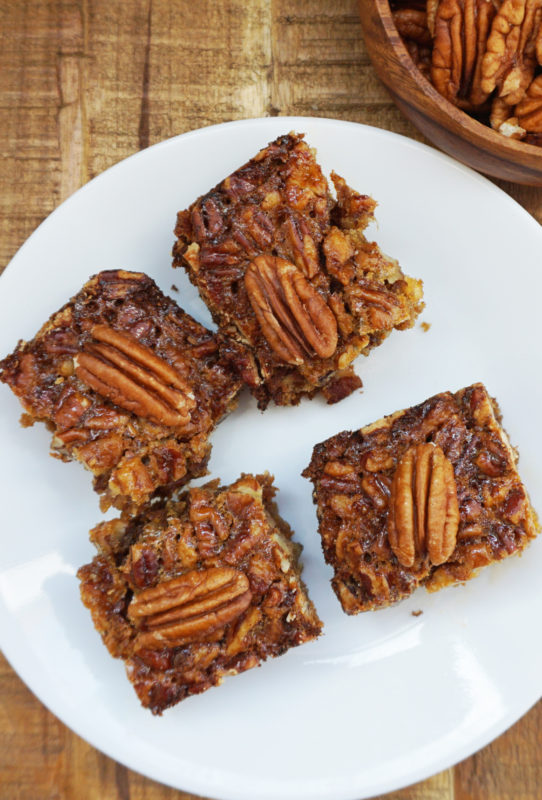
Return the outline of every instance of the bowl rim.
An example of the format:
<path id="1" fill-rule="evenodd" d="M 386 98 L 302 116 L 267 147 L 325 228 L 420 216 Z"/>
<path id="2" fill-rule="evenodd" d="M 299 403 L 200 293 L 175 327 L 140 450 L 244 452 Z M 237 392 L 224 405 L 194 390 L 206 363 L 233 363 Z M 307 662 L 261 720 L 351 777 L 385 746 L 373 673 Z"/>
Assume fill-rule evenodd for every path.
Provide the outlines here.
<path id="1" fill-rule="evenodd" d="M 420 88 L 428 99 L 436 104 L 447 115 L 453 119 L 457 115 L 462 116 L 457 121 L 475 136 L 482 139 L 490 146 L 503 147 L 523 156 L 530 156 L 542 162 L 542 147 L 537 146 L 504 136 L 475 118 L 462 109 L 452 103 L 439 93 L 430 81 L 426 78 L 413 61 L 395 25 L 389 0 L 373 0 L 374 6 L 382 22 L 386 37 L 392 49 L 396 54 L 404 68 Z M 397 42 L 391 37 L 392 32 L 397 38 Z M 368 0 L 359 0 L 362 4 Z"/>

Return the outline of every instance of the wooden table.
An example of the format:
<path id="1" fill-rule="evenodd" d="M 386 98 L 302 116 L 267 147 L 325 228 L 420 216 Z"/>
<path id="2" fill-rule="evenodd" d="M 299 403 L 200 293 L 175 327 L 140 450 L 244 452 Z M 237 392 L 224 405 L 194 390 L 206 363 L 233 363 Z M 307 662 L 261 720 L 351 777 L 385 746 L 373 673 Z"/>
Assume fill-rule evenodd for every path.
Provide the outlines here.
<path id="1" fill-rule="evenodd" d="M 0 134 L 2 145 L 0 212 L 0 264 L 5 265 L 35 227 L 82 183 L 134 152 L 167 137 L 210 124 L 234 119 L 272 115 L 309 115 L 354 120 L 422 139 L 391 103 L 367 59 L 357 15 L 357 0 L 123 0 L 4 0 L 0 5 Z M 0 790 L 2 800 L 51 800 L 70 798 L 88 800 L 191 800 L 194 796 L 163 787 L 115 763 L 79 739 L 41 705 L 2 659 L 0 669 Z M 417 785 L 388 795 L 386 800 L 539 800 L 542 796 L 542 702 L 489 747 L 459 765 Z M 500 184 L 541 222 L 542 189 Z"/>

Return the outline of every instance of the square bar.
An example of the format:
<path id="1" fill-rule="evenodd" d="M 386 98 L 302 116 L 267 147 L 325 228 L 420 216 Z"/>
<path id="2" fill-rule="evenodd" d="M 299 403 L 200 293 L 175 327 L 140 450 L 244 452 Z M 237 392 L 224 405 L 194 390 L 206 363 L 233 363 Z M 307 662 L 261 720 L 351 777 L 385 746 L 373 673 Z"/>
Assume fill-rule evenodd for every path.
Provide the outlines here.
<path id="1" fill-rule="evenodd" d="M 320 635 L 321 623 L 301 581 L 298 559 L 302 546 L 291 541 L 292 531 L 278 514 L 273 498 L 275 492 L 270 475 L 244 475 L 230 486 L 220 488 L 217 481 L 184 492 L 178 497 L 149 504 L 137 517 L 101 522 L 90 534 L 100 554 L 79 570 L 82 601 L 90 609 L 95 626 L 112 656 L 124 659 L 128 676 L 143 706 L 158 714 L 192 694 L 200 693 L 222 682 L 225 676 L 240 673 Z"/>
<path id="2" fill-rule="evenodd" d="M 26 426 L 42 420 L 53 433 L 52 454 L 66 461 L 78 460 L 94 474 L 94 488 L 101 496 L 101 506 L 132 510 L 160 491 L 171 489 L 205 473 L 210 452 L 209 433 L 234 404 L 241 384 L 220 352 L 217 338 L 164 295 L 150 278 L 141 273 L 116 270 L 102 272 L 90 279 L 76 296 L 50 318 L 30 342 L 20 341 L 15 351 L 0 362 L 0 380 L 8 384 L 26 409 L 21 422 Z"/>
<path id="3" fill-rule="evenodd" d="M 517 455 L 502 427 L 498 405 L 480 382 L 455 393 L 443 392 L 414 407 L 393 414 L 355 432 L 345 431 L 315 446 L 311 462 L 302 475 L 312 480 L 325 560 L 335 569 L 332 585 L 346 613 L 351 614 L 387 606 L 409 596 L 420 585 L 433 592 L 449 584 L 466 581 L 475 576 L 480 568 L 523 550 L 538 532 L 538 522 L 516 468 Z"/>
<path id="4" fill-rule="evenodd" d="M 351 364 L 360 353 L 366 355 L 394 329 L 410 328 L 423 307 L 421 282 L 404 275 L 397 261 L 384 255 L 376 243 L 368 241 L 363 232 L 373 216 L 376 201 L 349 188 L 341 176 L 331 174 L 336 193 L 334 197 L 310 147 L 303 140 L 303 134 L 283 135 L 177 216 L 174 266 L 184 268 L 211 312 L 221 334 L 230 339 L 230 356 L 263 410 L 271 400 L 278 405 L 298 404 L 302 396 L 312 397 L 321 390 L 328 403 L 337 402 L 362 385 Z"/>

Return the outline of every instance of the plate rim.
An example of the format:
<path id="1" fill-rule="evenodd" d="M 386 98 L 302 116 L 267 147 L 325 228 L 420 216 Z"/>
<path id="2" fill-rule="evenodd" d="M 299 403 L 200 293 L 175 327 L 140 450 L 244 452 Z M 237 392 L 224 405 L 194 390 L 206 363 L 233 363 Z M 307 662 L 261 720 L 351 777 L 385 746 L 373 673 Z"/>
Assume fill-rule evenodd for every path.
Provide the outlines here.
<path id="1" fill-rule="evenodd" d="M 23 257 L 26 246 L 46 226 L 53 222 L 58 212 L 75 198 L 86 192 L 110 172 L 148 156 L 148 152 L 172 146 L 187 139 L 215 134 L 221 130 L 239 127 L 263 128 L 280 120 L 288 130 L 312 124 L 333 128 L 337 126 L 370 131 L 372 135 L 394 140 L 400 139 L 403 144 L 426 153 L 430 157 L 441 161 L 498 193 L 514 211 L 530 221 L 538 231 L 542 231 L 536 219 L 508 193 L 487 178 L 427 144 L 411 139 L 407 136 L 357 122 L 321 117 L 289 116 L 277 118 L 265 117 L 250 118 L 220 123 L 193 130 L 162 140 L 115 163 L 94 177 L 56 207 L 36 228 L 17 250 L 0 277 L 13 274 L 12 265 Z M 24 659 L 25 642 L 17 641 L 9 630 L 11 621 L 5 614 L 0 614 L 0 640 L 3 652 L 11 667 L 43 705 L 69 728 L 99 751 L 128 768 L 163 784 L 181 790 L 205 794 L 209 791 L 209 783 L 191 774 L 188 788 L 166 778 L 147 764 L 142 771 L 129 757 L 129 752 L 115 753 L 103 746 L 97 738 L 81 731 L 77 718 L 53 708 L 57 693 L 45 684 L 36 688 L 36 680 Z M 434 759 L 429 772 L 421 766 L 409 773 L 408 783 L 397 784 L 397 780 L 382 780 L 378 787 L 371 790 L 371 795 L 362 794 L 366 798 L 385 792 L 393 791 L 425 779 L 461 761 L 484 747 L 504 732 L 529 711 L 542 698 L 542 683 L 537 696 L 522 705 L 520 710 L 509 711 L 477 738 L 473 748 L 473 741 L 451 755 L 443 755 L 438 759 Z M 240 791 L 236 788 L 235 793 L 227 792 L 220 795 L 223 800 L 237 800 L 254 796 L 249 792 Z M 359 793 L 354 790 L 346 793 L 334 791 L 334 800 L 348 800 Z M 298 796 L 286 793 L 283 798 Z"/>

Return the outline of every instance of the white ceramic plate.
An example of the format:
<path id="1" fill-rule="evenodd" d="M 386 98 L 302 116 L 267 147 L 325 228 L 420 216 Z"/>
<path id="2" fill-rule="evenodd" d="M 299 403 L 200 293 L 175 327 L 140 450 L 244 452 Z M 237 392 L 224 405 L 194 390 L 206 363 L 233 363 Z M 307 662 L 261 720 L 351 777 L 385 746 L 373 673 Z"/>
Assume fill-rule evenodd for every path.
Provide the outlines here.
<path id="1" fill-rule="evenodd" d="M 6 386 L 0 386 L 1 490 L 3 519 L 0 576 L 0 641 L 10 662 L 39 698 L 74 731 L 116 760 L 159 781 L 215 799 L 357 800 L 420 780 L 470 755 L 513 723 L 540 698 L 542 683 L 541 590 L 542 540 L 537 540 L 524 556 L 490 567 L 469 584 L 430 595 L 421 590 L 398 607 L 350 618 L 343 614 L 328 582 L 332 571 L 323 563 L 309 483 L 299 477 L 316 443 L 342 429 L 353 429 L 438 392 L 482 380 L 500 402 L 508 432 L 521 453 L 520 469 L 536 508 L 542 509 L 540 400 L 542 367 L 542 324 L 540 314 L 542 230 L 528 214 L 491 183 L 435 151 L 397 135 L 350 123 L 306 118 L 272 118 L 211 127 L 161 143 L 122 162 L 85 186 L 50 216 L 20 250 L 0 281 L 0 354 L 10 353 L 19 338 L 31 338 L 44 321 L 100 269 L 121 267 L 148 272 L 167 293 L 174 282 L 180 291 L 171 295 L 201 322 L 210 323 L 209 315 L 182 271 L 169 267 L 175 214 L 277 136 L 292 129 L 305 131 L 327 173 L 333 168 L 354 187 L 378 199 L 378 228 L 371 232 L 385 251 L 399 258 L 406 272 L 424 279 L 429 329 L 395 333 L 368 359 L 358 360 L 365 388 L 332 408 L 317 400 L 289 409 L 271 408 L 262 415 L 248 396 L 214 434 L 210 471 L 227 483 L 244 471 L 272 471 L 279 488 L 279 506 L 304 546 L 305 580 L 325 626 L 325 636 L 167 711 L 160 719 L 141 709 L 120 662 L 110 658 L 79 599 L 75 570 L 94 556 L 86 531 L 101 518 L 88 474 L 77 464 L 64 464 L 48 457 L 49 434 L 42 425 L 25 431 L 17 425 L 21 407 Z"/>

